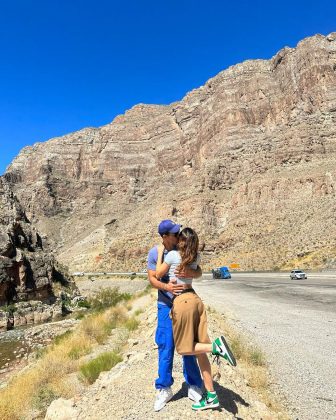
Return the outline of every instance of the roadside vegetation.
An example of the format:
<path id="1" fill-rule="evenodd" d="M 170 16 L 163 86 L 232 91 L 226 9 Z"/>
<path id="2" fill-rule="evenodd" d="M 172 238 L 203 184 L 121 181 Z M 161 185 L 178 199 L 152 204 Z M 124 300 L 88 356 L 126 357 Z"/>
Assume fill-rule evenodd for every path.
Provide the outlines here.
<path id="1" fill-rule="evenodd" d="M 0 391 L 0 420 L 18 420 L 44 414 L 51 401 L 59 397 L 70 398 L 75 394 L 79 382 L 91 384 L 96 380 L 101 372 L 110 369 L 122 360 L 121 351 L 122 347 L 126 342 L 130 332 L 135 330 L 139 324 L 135 314 L 131 317 L 128 316 L 126 307 L 131 298 L 131 294 L 119 293 L 118 289 L 103 289 L 93 297 L 81 303 L 82 308 L 86 308 L 82 314 L 82 319 L 76 330 L 66 332 L 56 337 L 51 345 L 35 354 L 35 362 L 28 368 L 11 379 L 7 386 Z M 106 343 L 113 330 L 122 332 L 121 337 L 121 342 L 117 340 L 116 348 L 111 348 L 111 352 L 106 352 L 91 359 L 89 355 L 100 345 Z"/>
<path id="2" fill-rule="evenodd" d="M 250 343 L 246 338 L 229 324 L 225 317 L 210 307 L 208 307 L 207 311 L 220 317 L 220 321 L 219 330 L 223 332 L 228 339 L 231 348 L 237 360 L 240 367 L 242 367 L 241 372 L 250 387 L 256 390 L 260 398 L 269 408 L 275 412 L 284 412 L 280 402 L 276 400 L 274 393 L 271 389 L 270 377 L 265 356 L 260 348 L 255 345 Z M 276 418 L 278 419 L 289 419 L 285 414 L 282 416 Z"/>

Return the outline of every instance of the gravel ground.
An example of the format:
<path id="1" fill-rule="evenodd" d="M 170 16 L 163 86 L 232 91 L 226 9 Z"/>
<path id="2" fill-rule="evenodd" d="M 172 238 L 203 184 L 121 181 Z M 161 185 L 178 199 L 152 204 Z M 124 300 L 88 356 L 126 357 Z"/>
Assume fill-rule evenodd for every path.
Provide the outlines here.
<path id="1" fill-rule="evenodd" d="M 265 283 L 260 283 L 254 278 L 243 280 L 237 276 L 237 282 L 209 281 L 205 280 L 196 283 L 195 287 L 204 300 L 218 310 L 229 313 L 232 322 L 262 348 L 270 363 L 270 368 L 276 382 L 276 386 L 288 400 L 293 419 L 308 420 L 336 420 L 336 407 L 335 348 L 336 338 L 335 287 L 330 283 L 318 285 L 318 278 L 313 285 L 305 284 L 281 283 L 264 277 Z"/>
<path id="2" fill-rule="evenodd" d="M 160 412 L 154 413 L 153 408 L 155 396 L 154 382 L 157 372 L 157 348 L 154 342 L 154 336 L 156 325 L 156 302 L 152 302 L 141 316 L 141 324 L 128 341 L 128 348 L 124 356 L 124 361 L 108 372 L 103 372 L 95 383 L 83 393 L 70 400 L 59 399 L 54 401 L 49 408 L 45 420 L 86 419 L 126 419 L 138 420 L 155 418 L 160 419 L 189 419 L 197 417 L 207 419 L 225 419 L 274 420 L 280 418 L 287 418 L 284 414 L 272 412 L 260 399 L 256 392 L 248 385 L 243 367 L 233 368 L 222 363 L 217 373 L 217 379 L 215 385 L 221 405 L 221 409 L 195 413 L 191 408 L 192 403 L 187 397 L 187 388 L 182 375 L 181 357 L 176 354 L 174 362 L 174 375 L 175 381 L 173 387 L 174 397 Z M 212 336 L 219 334 L 223 320 L 222 316 L 217 314 L 209 314 L 209 329 Z"/>

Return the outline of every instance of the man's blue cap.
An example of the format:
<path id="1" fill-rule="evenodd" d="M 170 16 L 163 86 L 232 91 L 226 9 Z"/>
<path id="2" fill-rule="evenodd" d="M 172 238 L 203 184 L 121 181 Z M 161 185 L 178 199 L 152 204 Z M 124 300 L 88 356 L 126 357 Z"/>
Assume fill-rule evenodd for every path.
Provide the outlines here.
<path id="1" fill-rule="evenodd" d="M 158 232 L 161 236 L 165 234 L 172 233 L 174 234 L 179 232 L 181 225 L 177 224 L 170 220 L 162 220 L 159 225 L 158 228 Z"/>

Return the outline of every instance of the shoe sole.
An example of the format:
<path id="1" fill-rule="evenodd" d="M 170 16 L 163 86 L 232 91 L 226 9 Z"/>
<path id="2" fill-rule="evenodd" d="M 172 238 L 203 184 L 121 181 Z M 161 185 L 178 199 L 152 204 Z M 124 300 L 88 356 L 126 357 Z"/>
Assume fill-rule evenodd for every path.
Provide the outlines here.
<path id="1" fill-rule="evenodd" d="M 235 366 L 237 365 L 236 360 L 229 346 L 224 337 L 225 336 L 221 336 L 221 339 L 225 346 L 226 352 L 228 354 L 229 358 L 228 362 L 233 366 Z"/>
<path id="2" fill-rule="evenodd" d="M 219 407 L 219 403 L 215 403 L 217 404 L 213 404 L 210 406 L 206 406 L 199 408 L 193 408 L 193 407 L 191 408 L 195 411 L 199 411 L 208 409 L 217 408 Z"/>

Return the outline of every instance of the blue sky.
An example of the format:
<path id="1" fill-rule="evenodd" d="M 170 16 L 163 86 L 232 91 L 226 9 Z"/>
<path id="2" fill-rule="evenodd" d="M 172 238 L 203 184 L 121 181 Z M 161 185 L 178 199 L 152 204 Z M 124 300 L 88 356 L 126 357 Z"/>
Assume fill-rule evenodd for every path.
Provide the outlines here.
<path id="1" fill-rule="evenodd" d="M 318 33 L 327 34 L 336 30 L 336 1 L 245 1 L 233 2 L 214 0 L 123 0 L 0 0 L 0 175 L 22 147 L 89 126 L 99 126 L 108 123 L 117 115 L 138 103 L 166 104 L 180 99 L 189 91 L 202 85 L 205 81 L 230 65 L 252 58 L 269 58 L 284 46 L 294 47 L 302 38 Z"/>

